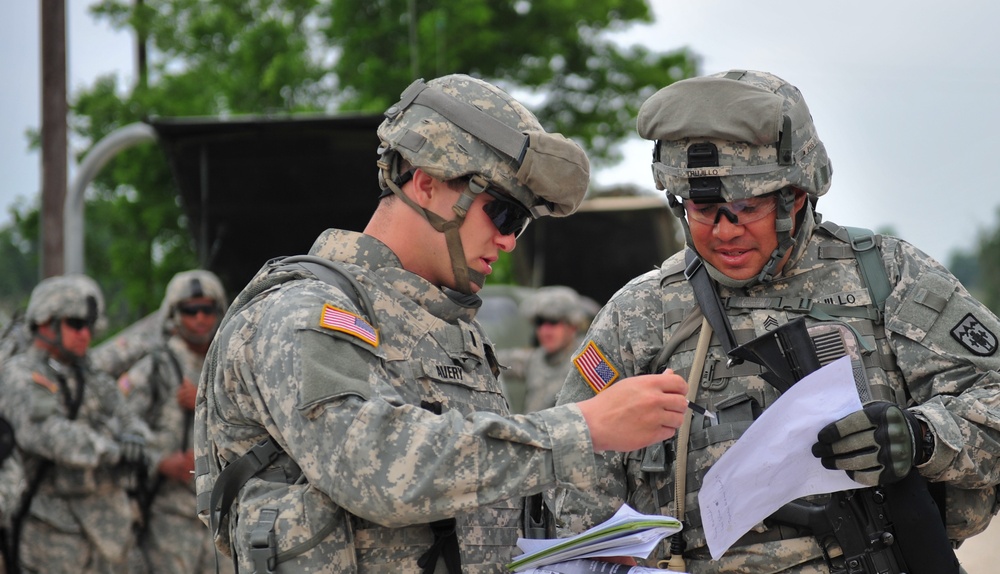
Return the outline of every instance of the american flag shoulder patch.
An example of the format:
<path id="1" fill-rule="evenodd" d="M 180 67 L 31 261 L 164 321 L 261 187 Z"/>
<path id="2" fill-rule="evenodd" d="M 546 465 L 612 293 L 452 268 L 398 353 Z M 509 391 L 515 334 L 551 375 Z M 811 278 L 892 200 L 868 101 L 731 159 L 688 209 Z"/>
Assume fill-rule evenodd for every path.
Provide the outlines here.
<path id="1" fill-rule="evenodd" d="M 345 310 L 333 306 L 329 304 L 324 304 L 320 320 L 319 326 L 325 328 L 345 333 L 361 339 L 374 347 L 378 347 L 378 334 L 371 324 L 361 317 Z"/>
<path id="2" fill-rule="evenodd" d="M 127 373 L 124 373 L 117 381 L 117 385 L 121 393 L 126 396 L 130 395 L 133 389 L 133 384 Z"/>
<path id="3" fill-rule="evenodd" d="M 586 381 L 596 393 L 599 393 L 618 379 L 620 374 L 611 364 L 593 341 L 589 341 L 585 348 L 573 359 L 573 363 Z"/>

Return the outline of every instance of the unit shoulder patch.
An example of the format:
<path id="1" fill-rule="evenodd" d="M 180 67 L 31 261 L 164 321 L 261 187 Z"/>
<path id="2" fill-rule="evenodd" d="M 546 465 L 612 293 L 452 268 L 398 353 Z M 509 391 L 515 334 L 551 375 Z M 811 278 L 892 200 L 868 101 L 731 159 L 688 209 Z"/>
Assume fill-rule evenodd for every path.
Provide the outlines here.
<path id="1" fill-rule="evenodd" d="M 348 334 L 357 338 L 375 347 L 379 344 L 378 334 L 371 324 L 361 317 L 355 314 L 328 304 L 324 304 L 319 323 L 320 327 Z"/>
<path id="2" fill-rule="evenodd" d="M 32 372 L 32 378 L 33 382 L 47 389 L 52 393 L 57 393 L 59 389 L 58 385 L 38 372 Z"/>
<path id="3" fill-rule="evenodd" d="M 589 341 L 585 348 L 572 361 L 585 380 L 595 392 L 599 393 L 612 384 L 619 378 L 620 374 L 608 360 L 604 354 L 593 341 Z"/>
<path id="4" fill-rule="evenodd" d="M 964 347 L 974 354 L 980 356 L 991 356 L 996 352 L 998 343 L 997 336 L 993 333 L 970 312 L 950 331 L 952 336 Z"/>

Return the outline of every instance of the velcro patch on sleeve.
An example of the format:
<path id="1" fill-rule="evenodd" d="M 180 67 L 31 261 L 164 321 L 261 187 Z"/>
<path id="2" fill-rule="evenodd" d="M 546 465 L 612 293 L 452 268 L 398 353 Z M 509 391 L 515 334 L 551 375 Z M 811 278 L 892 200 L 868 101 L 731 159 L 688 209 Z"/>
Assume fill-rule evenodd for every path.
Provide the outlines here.
<path id="1" fill-rule="evenodd" d="M 345 333 L 361 339 L 374 347 L 378 347 L 378 334 L 371 324 L 359 316 L 328 304 L 324 304 L 319 323 L 320 327 Z"/>
<path id="2" fill-rule="evenodd" d="M 38 372 L 32 372 L 32 378 L 33 382 L 47 389 L 52 393 L 57 393 L 59 389 L 58 385 L 54 382 L 50 380 Z"/>
<path id="3" fill-rule="evenodd" d="M 619 378 L 620 374 L 607 359 L 604 354 L 593 341 L 590 341 L 583 350 L 572 361 L 585 380 L 595 392 L 599 393 L 609 386 Z"/>

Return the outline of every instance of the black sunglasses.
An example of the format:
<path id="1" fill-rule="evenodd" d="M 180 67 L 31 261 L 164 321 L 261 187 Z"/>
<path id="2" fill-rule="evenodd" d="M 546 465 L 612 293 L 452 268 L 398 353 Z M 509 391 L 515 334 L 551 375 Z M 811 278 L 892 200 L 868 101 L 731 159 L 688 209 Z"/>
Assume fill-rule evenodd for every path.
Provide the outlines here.
<path id="1" fill-rule="evenodd" d="M 217 313 L 217 305 L 213 304 L 183 304 L 178 306 L 178 310 L 181 314 L 189 316 L 196 316 L 199 312 L 206 315 L 213 315 Z"/>
<path id="2" fill-rule="evenodd" d="M 87 328 L 93 331 L 94 323 L 88 319 L 82 318 L 65 318 L 62 320 L 64 325 L 76 331 L 79 331 Z"/>
<path id="3" fill-rule="evenodd" d="M 556 319 L 542 318 L 539 317 L 534 320 L 534 324 L 536 328 L 545 325 L 556 325 L 562 322 Z"/>
<path id="4" fill-rule="evenodd" d="M 487 187 L 485 191 L 495 200 L 483 205 L 483 209 L 497 229 L 503 235 L 513 235 L 518 238 L 526 228 L 532 219 L 532 215 L 524 206 L 512 199 L 504 196 Z"/>

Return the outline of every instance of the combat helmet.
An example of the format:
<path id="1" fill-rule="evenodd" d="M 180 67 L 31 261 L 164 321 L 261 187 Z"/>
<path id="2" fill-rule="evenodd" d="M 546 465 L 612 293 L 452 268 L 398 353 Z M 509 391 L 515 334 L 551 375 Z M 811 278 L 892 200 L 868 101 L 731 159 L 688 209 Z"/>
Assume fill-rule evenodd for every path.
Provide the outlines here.
<path id="1" fill-rule="evenodd" d="M 43 280 L 32 290 L 24 319 L 32 330 L 49 321 L 67 318 L 75 318 L 86 319 L 96 331 L 104 328 L 106 321 L 104 314 L 104 300 L 100 288 L 92 278 L 81 274 L 72 274 L 50 277 Z"/>
<path id="2" fill-rule="evenodd" d="M 589 161 L 580 146 L 561 135 L 546 132 L 532 113 L 506 93 L 490 83 L 463 74 L 454 74 L 428 81 L 416 80 L 401 95 L 400 101 L 386 110 L 384 120 L 377 131 L 381 144 L 378 151 L 379 182 L 383 196 L 393 193 L 424 216 L 436 230 L 445 233 L 458 290 L 468 293 L 470 280 L 481 287 L 486 278 L 467 267 L 458 232 L 472 203 L 478 194 L 491 190 L 514 200 L 533 219 L 546 215 L 565 216 L 574 212 L 582 201 L 589 183 Z M 448 220 L 423 209 L 405 195 L 401 189 L 412 172 L 400 170 L 400 159 L 442 181 L 468 177 L 468 185 L 453 207 L 455 218 Z"/>
<path id="3" fill-rule="evenodd" d="M 178 308 L 179 304 L 191 298 L 202 297 L 212 299 L 215 303 L 219 319 L 224 315 L 228 307 L 228 302 L 225 290 L 219 278 L 213 273 L 206 270 L 196 269 L 176 273 L 168 284 L 160 309 L 163 322 L 164 330 L 169 333 L 177 332 L 183 327 L 178 319 Z M 214 331 L 208 338 L 214 337 Z M 185 333 L 179 333 L 186 338 Z"/>
<path id="4" fill-rule="evenodd" d="M 832 167 L 824 146 L 818 136 L 809 110 L 799 90 L 776 75 L 760 71 L 732 70 L 710 76 L 681 80 L 659 90 L 640 107 L 637 123 L 638 135 L 654 142 L 652 171 L 657 188 L 666 192 L 673 213 L 681 220 L 688 245 L 694 249 L 682 202 L 720 203 L 775 193 L 778 198 L 775 223 L 778 239 L 778 246 L 758 276 L 744 281 L 729 278 L 710 265 L 706 265 L 712 277 L 726 286 L 739 287 L 771 281 L 781 260 L 790 249 L 802 249 L 815 224 L 814 204 L 830 187 Z M 802 222 L 793 238 L 791 233 L 796 224 L 791 220 L 796 188 L 808 195 Z"/>
<path id="5" fill-rule="evenodd" d="M 61 329 L 57 326 L 52 329 L 53 334 L 51 339 L 39 332 L 38 327 L 50 321 L 54 324 L 66 319 L 83 319 L 90 327 L 92 335 L 104 328 L 106 321 L 104 314 L 104 300 L 100 289 L 96 282 L 88 276 L 80 274 L 46 277 L 32 291 L 25 314 L 25 321 L 30 332 L 33 336 L 46 342 L 59 352 L 64 360 L 75 361 L 82 359 L 67 350 L 63 343 Z"/>
<path id="6" fill-rule="evenodd" d="M 598 304 L 591 299 L 583 296 L 570 287 L 558 285 L 541 287 L 537 292 L 523 302 L 520 309 L 522 315 L 534 319 L 543 319 L 568 323 L 582 329 L 596 314 L 598 310 Z"/>

